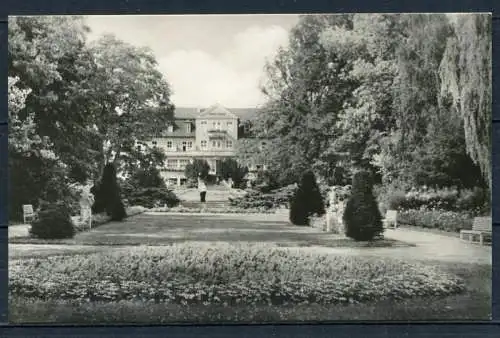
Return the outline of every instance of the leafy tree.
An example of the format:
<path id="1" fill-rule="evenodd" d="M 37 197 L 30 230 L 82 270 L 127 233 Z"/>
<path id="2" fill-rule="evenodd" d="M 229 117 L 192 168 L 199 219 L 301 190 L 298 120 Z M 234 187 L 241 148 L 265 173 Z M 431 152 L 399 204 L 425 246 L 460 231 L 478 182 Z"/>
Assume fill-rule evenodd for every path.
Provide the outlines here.
<path id="1" fill-rule="evenodd" d="M 380 213 L 377 202 L 372 191 L 373 185 L 370 172 L 364 171 L 359 171 L 354 175 L 351 195 L 347 202 L 344 212 L 343 219 L 345 226 L 347 236 L 357 241 L 368 241 L 373 239 L 384 231 Z"/>
<path id="2" fill-rule="evenodd" d="M 226 158 L 221 162 L 220 169 L 221 175 L 225 180 L 231 178 L 233 182 L 235 187 L 241 188 L 244 179 L 248 172 L 248 168 L 240 165 L 237 161 L 231 158 Z"/>
<path id="3" fill-rule="evenodd" d="M 291 202 L 290 209 L 290 220 L 292 224 L 299 225 L 309 225 L 309 217 L 315 214 L 319 215 L 323 215 L 325 212 L 323 198 L 322 196 L 314 175 L 310 170 L 303 174 L 303 175 L 299 185 Z"/>
<path id="4" fill-rule="evenodd" d="M 169 92 L 168 85 L 157 68 L 156 62 L 150 51 L 134 47 L 108 36 L 91 43 L 86 42 L 86 36 L 89 30 L 81 16 L 42 16 L 38 17 L 9 17 L 9 120 L 11 128 L 9 135 L 9 164 L 11 172 L 25 172 L 28 165 L 37 162 L 30 171 L 30 176 L 40 178 L 38 182 L 26 180 L 12 181 L 13 188 L 11 192 L 19 203 L 43 199 L 42 190 L 29 189 L 30 184 L 43 190 L 51 175 L 35 171 L 45 169 L 49 173 L 55 168 L 65 172 L 58 177 L 62 185 L 68 185 L 75 181 L 81 182 L 90 177 L 95 179 L 101 175 L 104 165 L 110 161 L 121 167 L 121 159 L 130 159 L 124 153 L 135 139 L 143 139 L 161 132 L 162 122 L 171 118 L 172 106 L 169 102 Z"/>
<path id="5" fill-rule="evenodd" d="M 440 65 L 441 95 L 445 103 L 450 100 L 454 108 L 459 112 L 463 119 L 467 152 L 475 163 L 480 166 L 484 179 L 491 190 L 492 179 L 491 172 L 491 162 L 492 74 L 492 26 L 490 14 L 475 14 L 459 15 L 453 25 L 453 35 L 448 38 L 444 55 Z"/>
<path id="6" fill-rule="evenodd" d="M 144 48 L 138 48 L 121 41 L 110 35 L 106 35 L 91 44 L 89 48 L 94 60 L 92 67 L 93 74 L 88 85 L 93 89 L 89 95 L 94 101 L 93 116 L 95 133 L 100 142 L 99 146 L 100 158 L 99 162 L 101 169 L 106 163 L 113 162 L 118 168 L 123 157 L 123 151 L 137 140 L 146 141 L 159 134 L 173 115 L 173 106 L 169 101 L 170 90 L 168 84 L 159 70 L 157 62 L 151 50 Z"/>
<path id="7" fill-rule="evenodd" d="M 186 178 L 191 179 L 197 179 L 200 173 L 202 178 L 207 179 L 210 169 L 210 167 L 207 161 L 202 159 L 194 159 L 193 162 L 186 165 L 185 170 L 185 174 Z"/>
<path id="8" fill-rule="evenodd" d="M 329 52 L 320 44 L 320 34 L 326 27 L 339 26 L 351 26 L 351 15 L 320 15 L 301 17 L 298 24 L 290 33 L 289 48 L 279 50 L 275 59 L 267 65 L 263 91 L 268 96 L 268 102 L 253 127 L 256 137 L 267 139 L 267 146 L 261 151 L 271 170 L 276 170 L 277 180 L 283 185 L 300 180 L 299 175 L 310 167 L 335 138 L 337 115 L 342 108 L 345 99 L 351 95 L 352 88 L 350 80 L 344 80 L 342 76 L 347 60 L 338 55 Z"/>
<path id="9" fill-rule="evenodd" d="M 163 167 L 166 159 L 165 153 L 161 148 L 157 147 L 150 147 L 144 144 L 142 144 L 140 149 L 136 146 L 131 145 L 124 148 L 124 152 L 122 154 L 122 160 L 120 168 L 120 172 L 125 176 L 135 175 L 133 174 L 139 170 L 144 170 L 152 168 L 158 168 Z"/>
<path id="10" fill-rule="evenodd" d="M 88 31 L 82 17 L 68 16 L 40 16 L 36 17 L 9 17 L 9 76 L 19 79 L 16 85 L 22 90 L 29 90 L 30 92 L 25 101 L 25 106 L 18 112 L 18 122 L 27 125 L 33 125 L 34 133 L 48 144 L 50 143 L 50 149 L 69 169 L 78 168 L 75 172 L 91 170 L 94 157 L 89 144 L 92 137 L 87 129 L 88 106 L 91 102 L 85 92 L 84 82 L 91 73 L 89 64 L 91 60 L 85 45 L 85 37 Z M 82 182 L 85 177 L 69 177 Z"/>

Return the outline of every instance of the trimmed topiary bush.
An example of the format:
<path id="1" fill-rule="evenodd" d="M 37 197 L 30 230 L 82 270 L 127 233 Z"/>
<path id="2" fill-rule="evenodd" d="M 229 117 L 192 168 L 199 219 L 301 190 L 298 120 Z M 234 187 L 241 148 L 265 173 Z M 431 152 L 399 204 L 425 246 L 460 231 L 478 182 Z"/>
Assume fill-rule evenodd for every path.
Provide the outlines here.
<path id="1" fill-rule="evenodd" d="M 74 236 L 75 232 L 72 221 L 69 207 L 62 203 L 43 206 L 43 209 L 38 212 L 38 218 L 31 224 L 30 234 L 34 237 L 42 239 L 56 239 L 71 238 Z"/>
<path id="2" fill-rule="evenodd" d="M 122 221 L 126 216 L 125 208 L 121 199 L 119 186 L 117 182 L 116 169 L 112 163 L 108 163 L 104 169 L 102 178 L 99 184 L 91 189 L 91 191 L 95 197 L 94 205 L 92 207 L 93 213 L 100 213 L 105 211 L 109 217 L 110 215 L 112 221 Z"/>
<path id="3" fill-rule="evenodd" d="M 373 239 L 378 235 L 382 234 L 383 230 L 382 218 L 378 206 L 377 202 L 372 191 L 373 187 L 371 176 L 369 172 L 363 171 L 359 171 L 354 175 L 351 196 L 347 202 L 343 217 L 346 231 L 346 236 L 358 241 L 368 241 Z"/>
<path id="4" fill-rule="evenodd" d="M 318 186 L 314 175 L 311 171 L 307 171 L 303 176 L 296 192 L 292 199 L 290 207 L 290 223 L 297 225 L 309 225 L 309 217 L 315 214 L 320 215 L 326 214 L 322 195 Z"/>

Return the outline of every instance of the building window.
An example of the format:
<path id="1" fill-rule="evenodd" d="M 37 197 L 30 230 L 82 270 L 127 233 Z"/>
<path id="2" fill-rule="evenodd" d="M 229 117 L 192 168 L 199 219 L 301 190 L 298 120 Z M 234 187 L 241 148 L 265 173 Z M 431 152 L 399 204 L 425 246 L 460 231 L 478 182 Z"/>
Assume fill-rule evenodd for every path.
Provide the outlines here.
<path id="1" fill-rule="evenodd" d="M 207 146 L 207 141 L 206 140 L 202 140 L 201 142 L 201 146 L 202 148 L 206 148 Z"/>
<path id="2" fill-rule="evenodd" d="M 172 149 L 173 148 L 173 144 L 172 141 L 167 141 L 167 149 Z"/>
<path id="3" fill-rule="evenodd" d="M 185 169 L 185 168 L 189 162 L 190 161 L 186 160 L 182 159 L 184 160 L 179 160 L 179 169 Z"/>
<path id="4" fill-rule="evenodd" d="M 166 166 L 168 169 L 172 169 L 176 168 L 177 164 L 177 160 L 173 160 L 169 159 L 171 160 L 167 160 Z"/>
<path id="5" fill-rule="evenodd" d="M 217 122 L 217 128 L 215 129 L 220 130 L 221 130 L 221 122 Z"/>
<path id="6" fill-rule="evenodd" d="M 173 125 L 169 125 L 167 130 L 168 130 L 169 133 L 173 132 Z"/>
<path id="7" fill-rule="evenodd" d="M 221 148 L 221 142 L 219 141 L 217 141 L 217 148 Z"/>
<path id="8" fill-rule="evenodd" d="M 212 124 L 213 126 L 214 131 L 216 128 L 216 122 L 214 121 Z"/>
<path id="9" fill-rule="evenodd" d="M 226 147 L 228 148 L 232 148 L 233 146 L 233 144 L 231 140 L 227 140 L 226 143 Z"/>
<path id="10" fill-rule="evenodd" d="M 192 141 L 189 141 L 187 144 L 187 148 L 190 149 L 192 149 Z"/>
<path id="11" fill-rule="evenodd" d="M 186 129 L 189 134 L 191 131 L 191 125 L 189 122 L 186 126 Z"/>
<path id="12" fill-rule="evenodd" d="M 206 125 L 207 123 L 207 121 L 206 120 L 202 120 L 201 123 L 201 125 Z"/>
<path id="13" fill-rule="evenodd" d="M 215 148 L 216 146 L 216 141 L 212 141 L 212 147 Z"/>
<path id="14" fill-rule="evenodd" d="M 152 141 L 152 145 L 156 147 L 157 145 L 157 141 Z"/>
<path id="15" fill-rule="evenodd" d="M 228 121 L 227 124 L 227 126 L 232 126 L 232 121 Z"/>
<path id="16" fill-rule="evenodd" d="M 182 151 L 186 151 L 187 147 L 187 141 L 183 141 L 182 144 Z"/>

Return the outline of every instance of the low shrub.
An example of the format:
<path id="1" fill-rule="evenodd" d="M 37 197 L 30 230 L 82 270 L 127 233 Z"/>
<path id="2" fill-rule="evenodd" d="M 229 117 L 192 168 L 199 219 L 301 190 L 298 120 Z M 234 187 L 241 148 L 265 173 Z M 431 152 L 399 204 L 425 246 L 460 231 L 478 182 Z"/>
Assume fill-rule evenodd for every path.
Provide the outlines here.
<path id="1" fill-rule="evenodd" d="M 443 210 L 450 211 L 466 211 L 480 214 L 489 209 L 489 197 L 486 189 L 479 188 L 459 190 L 452 188 L 445 188 L 437 190 L 425 188 L 406 190 L 395 185 L 384 187 L 378 187 L 377 192 L 378 200 L 381 206 L 381 211 L 384 212 L 389 209 L 398 210 L 417 210 L 422 208 Z"/>
<path id="2" fill-rule="evenodd" d="M 229 199 L 231 206 L 244 209 L 260 209 L 269 210 L 278 208 L 283 205 L 289 206 L 288 205 L 296 189 L 296 185 L 290 185 L 278 189 L 272 190 L 267 193 L 262 192 L 257 190 L 250 190 L 245 194 L 240 196 L 234 197 L 230 197 Z"/>
<path id="3" fill-rule="evenodd" d="M 473 218 L 470 214 L 463 212 L 458 212 L 434 210 L 408 210 L 404 211 L 401 211 L 398 216 L 398 223 L 406 225 L 432 229 L 437 229 L 450 232 L 460 232 L 460 230 L 469 230 L 472 228 Z"/>
<path id="4" fill-rule="evenodd" d="M 43 205 L 41 210 L 38 213 L 37 219 L 33 221 L 30 230 L 30 235 L 36 238 L 45 239 L 56 239 L 71 238 L 74 236 L 75 232 L 71 219 L 70 208 L 63 203 L 55 204 Z"/>
<path id="5" fill-rule="evenodd" d="M 462 292 L 465 284 L 458 277 L 444 273 L 436 267 L 396 259 L 322 254 L 278 248 L 268 245 L 232 244 L 194 243 L 190 244 L 178 244 L 166 247 L 134 247 L 125 255 L 119 252 L 105 252 L 81 255 L 59 256 L 12 261 L 9 265 L 9 292 L 11 296 L 50 300 L 54 299 L 71 300 L 76 302 L 138 300 L 144 302 L 187 304 L 256 304 L 317 303 L 321 304 L 344 303 L 356 303 L 384 299 L 394 300 L 426 296 L 434 297 Z"/>
<path id="6" fill-rule="evenodd" d="M 174 192 L 166 188 L 160 188 L 151 187 L 147 188 L 139 188 L 129 194 L 128 199 L 128 204 L 142 206 L 146 208 L 150 208 L 167 205 L 169 207 L 173 207 L 179 204 L 180 200 L 179 199 Z"/>

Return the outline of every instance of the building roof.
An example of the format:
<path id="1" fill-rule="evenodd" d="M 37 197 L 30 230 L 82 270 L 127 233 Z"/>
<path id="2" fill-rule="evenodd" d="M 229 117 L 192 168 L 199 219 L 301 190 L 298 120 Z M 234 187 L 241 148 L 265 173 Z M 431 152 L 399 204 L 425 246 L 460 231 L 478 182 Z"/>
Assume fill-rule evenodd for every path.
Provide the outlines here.
<path id="1" fill-rule="evenodd" d="M 199 115 L 205 110 L 210 108 L 202 108 L 202 109 L 191 107 L 175 107 L 174 117 L 177 119 L 195 119 Z M 241 120 L 250 120 L 256 117 L 259 111 L 258 108 L 225 108 L 235 115 Z"/>

